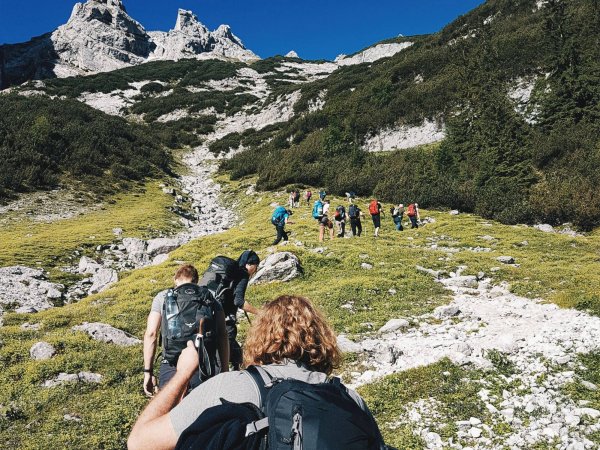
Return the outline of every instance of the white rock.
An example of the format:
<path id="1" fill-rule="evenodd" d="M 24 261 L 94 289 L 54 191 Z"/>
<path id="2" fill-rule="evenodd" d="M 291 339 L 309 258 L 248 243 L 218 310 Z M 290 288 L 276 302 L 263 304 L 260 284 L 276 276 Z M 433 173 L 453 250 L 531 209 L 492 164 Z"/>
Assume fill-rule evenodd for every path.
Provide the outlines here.
<path id="1" fill-rule="evenodd" d="M 82 256 L 79 262 L 78 267 L 78 272 L 81 274 L 93 274 L 102 268 L 102 265 L 98 263 L 94 260 L 86 256 Z"/>
<path id="2" fill-rule="evenodd" d="M 548 233 L 552 233 L 556 231 L 554 229 L 551 225 L 547 224 L 536 224 L 538 225 L 534 225 L 534 228 L 540 231 Z"/>
<path id="3" fill-rule="evenodd" d="M 81 372 L 74 374 L 70 374 L 62 372 L 54 378 L 50 380 L 45 381 L 42 386 L 47 388 L 51 388 L 67 383 L 73 382 L 96 383 L 100 383 L 102 379 L 102 375 L 96 373 L 86 372 Z"/>
<path id="4" fill-rule="evenodd" d="M 509 256 L 500 256 L 496 258 L 496 260 L 504 264 L 513 264 L 515 261 L 513 257 Z"/>
<path id="5" fill-rule="evenodd" d="M 167 254 L 161 254 L 157 255 L 153 258 L 152 263 L 153 266 L 159 265 L 165 262 L 169 259 L 169 255 Z"/>
<path id="6" fill-rule="evenodd" d="M 361 351 L 362 347 L 358 344 L 348 338 L 344 335 L 339 335 L 337 338 L 337 342 L 338 346 L 342 352 L 356 353 Z"/>
<path id="7" fill-rule="evenodd" d="M 390 319 L 384 326 L 379 329 L 379 333 L 387 333 L 399 330 L 405 328 L 409 327 L 410 324 L 408 320 L 404 319 Z"/>
<path id="8" fill-rule="evenodd" d="M 92 323 L 84 322 L 82 325 L 74 326 L 72 331 L 81 331 L 89 334 L 92 339 L 103 342 L 110 343 L 120 346 L 129 346 L 141 344 L 141 340 L 134 337 L 123 331 L 106 324 L 100 323 Z"/>
<path id="9" fill-rule="evenodd" d="M 278 281 L 286 282 L 302 275 L 303 269 L 297 256 L 290 252 L 279 252 L 268 256 L 265 260 L 261 261 L 258 271 L 255 276 L 251 279 L 250 284 L 257 284 Z"/>
<path id="10" fill-rule="evenodd" d="M 151 257 L 162 254 L 166 254 L 178 248 L 181 244 L 180 240 L 173 238 L 158 238 L 147 241 L 146 253 Z"/>
<path id="11" fill-rule="evenodd" d="M 460 309 L 455 305 L 443 305 L 436 308 L 435 307 L 434 313 L 433 313 L 435 317 L 440 319 L 448 317 L 452 317 L 457 315 L 460 313 Z"/>
<path id="12" fill-rule="evenodd" d="M 581 382 L 582 387 L 583 386 L 589 390 L 594 391 L 598 390 L 598 387 L 593 383 L 583 380 Z"/>
<path id="13" fill-rule="evenodd" d="M 118 273 L 113 269 L 102 268 L 95 273 L 92 278 L 93 283 L 89 290 L 89 294 L 93 294 L 101 292 L 109 288 L 110 286 L 118 281 Z"/>
<path id="14" fill-rule="evenodd" d="M 56 349 L 50 344 L 46 342 L 38 342 L 30 348 L 30 355 L 32 359 L 37 360 L 46 360 L 52 358 L 56 353 Z"/>
<path id="15" fill-rule="evenodd" d="M 472 427 L 469 431 L 469 435 L 474 438 L 478 438 L 480 437 L 482 433 L 482 429 L 477 427 Z"/>
<path id="16" fill-rule="evenodd" d="M 362 264 L 361 262 L 361 268 L 366 270 L 370 270 L 373 269 L 373 265 L 368 263 L 363 262 Z"/>
<path id="17" fill-rule="evenodd" d="M 451 215 L 458 215 L 460 214 L 458 210 L 452 210 L 448 213 Z"/>

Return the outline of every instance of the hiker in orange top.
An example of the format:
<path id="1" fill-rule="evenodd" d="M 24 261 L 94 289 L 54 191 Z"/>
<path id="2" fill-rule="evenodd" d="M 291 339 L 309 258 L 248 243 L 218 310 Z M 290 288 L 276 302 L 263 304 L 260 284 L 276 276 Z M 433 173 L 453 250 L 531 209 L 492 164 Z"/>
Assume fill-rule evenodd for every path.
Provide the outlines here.
<path id="1" fill-rule="evenodd" d="M 374 237 L 378 237 L 379 230 L 381 225 L 381 216 L 382 208 L 381 204 L 376 200 L 378 199 L 373 199 L 369 205 L 369 212 L 371 215 L 374 227 Z"/>
<path id="2" fill-rule="evenodd" d="M 410 203 L 407 209 L 407 215 L 409 218 L 411 222 L 411 229 L 414 228 L 418 228 L 418 223 L 420 220 L 420 216 L 418 207 L 418 203 Z"/>

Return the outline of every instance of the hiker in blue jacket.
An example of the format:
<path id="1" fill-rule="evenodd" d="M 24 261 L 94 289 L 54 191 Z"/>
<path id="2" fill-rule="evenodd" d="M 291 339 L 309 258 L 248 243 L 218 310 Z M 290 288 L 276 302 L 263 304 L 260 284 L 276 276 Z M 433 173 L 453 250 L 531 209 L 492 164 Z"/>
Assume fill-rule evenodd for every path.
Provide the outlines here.
<path id="1" fill-rule="evenodd" d="M 292 211 L 282 206 L 278 206 L 274 211 L 271 219 L 272 224 L 276 227 L 277 235 L 272 245 L 276 245 L 282 240 L 287 243 L 288 239 L 288 236 L 285 230 L 285 225 L 289 223 L 293 223 L 288 218 L 292 215 Z"/>

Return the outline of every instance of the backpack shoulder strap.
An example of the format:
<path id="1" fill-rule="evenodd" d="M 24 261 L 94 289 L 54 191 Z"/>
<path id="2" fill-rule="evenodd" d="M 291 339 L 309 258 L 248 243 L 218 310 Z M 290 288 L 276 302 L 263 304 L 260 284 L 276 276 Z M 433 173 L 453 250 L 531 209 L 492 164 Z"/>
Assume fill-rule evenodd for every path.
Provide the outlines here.
<path id="1" fill-rule="evenodd" d="M 259 366 L 251 365 L 245 371 L 250 377 L 253 381 L 257 387 L 259 391 L 259 404 L 261 405 L 261 409 L 264 409 L 265 403 L 268 393 L 268 389 L 273 386 L 273 379 L 263 368 Z"/>

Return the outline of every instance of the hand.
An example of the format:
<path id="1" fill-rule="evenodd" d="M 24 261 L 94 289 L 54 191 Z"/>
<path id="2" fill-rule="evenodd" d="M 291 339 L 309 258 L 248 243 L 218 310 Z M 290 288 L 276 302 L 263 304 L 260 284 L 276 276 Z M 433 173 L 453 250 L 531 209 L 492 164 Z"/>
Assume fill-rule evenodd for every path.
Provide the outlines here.
<path id="1" fill-rule="evenodd" d="M 198 369 L 198 354 L 193 342 L 191 340 L 187 342 L 187 346 L 182 352 L 178 360 L 177 365 L 177 374 L 181 373 L 183 375 L 189 380 Z"/>
<path id="2" fill-rule="evenodd" d="M 153 396 L 157 388 L 156 384 L 156 377 L 151 373 L 145 372 L 144 375 L 143 389 L 146 396 L 151 397 Z"/>

